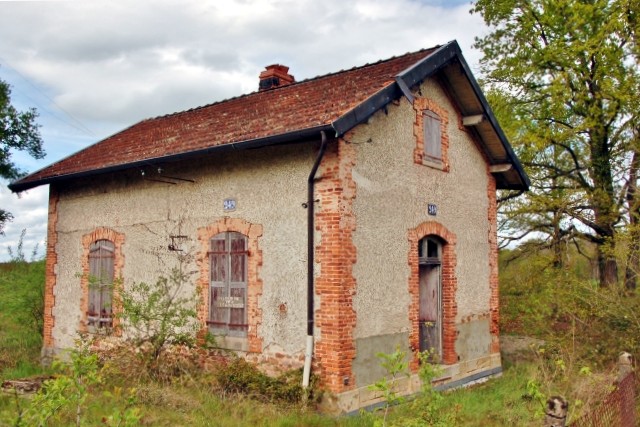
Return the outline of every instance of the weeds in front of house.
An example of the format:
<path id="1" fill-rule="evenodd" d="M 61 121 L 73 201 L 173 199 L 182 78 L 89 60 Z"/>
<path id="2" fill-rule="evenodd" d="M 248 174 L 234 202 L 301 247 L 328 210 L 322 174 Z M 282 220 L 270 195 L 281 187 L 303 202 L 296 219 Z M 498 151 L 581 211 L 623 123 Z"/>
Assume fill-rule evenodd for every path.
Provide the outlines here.
<path id="1" fill-rule="evenodd" d="M 422 426 L 445 427 L 457 425 L 457 413 L 459 409 L 455 406 L 445 409 L 447 398 L 444 394 L 434 390 L 433 383 L 442 373 L 442 367 L 433 361 L 437 359 L 433 351 L 424 351 L 417 354 L 420 367 L 418 373 L 421 383 L 421 391 L 416 395 L 411 397 L 410 402 L 405 403 L 406 399 L 398 393 L 398 379 L 410 376 L 409 366 L 406 352 L 397 347 L 394 352 L 389 354 L 381 353 L 376 354 L 381 361 L 381 365 L 388 374 L 369 388 L 380 392 L 384 402 L 382 419 L 373 419 L 374 426 L 392 426 Z M 395 410 L 392 417 L 388 421 L 389 410 L 393 406 Z"/>
<path id="2" fill-rule="evenodd" d="M 317 402 L 320 396 L 317 376 L 312 376 L 310 386 L 305 390 L 302 386 L 302 369 L 287 371 L 276 377 L 269 376 L 259 371 L 256 366 L 241 358 L 235 357 L 221 369 L 216 369 L 213 374 L 214 382 L 214 387 L 221 396 L 240 395 L 250 397 L 263 402 L 278 403 L 290 405 L 304 405 Z"/>
<path id="3" fill-rule="evenodd" d="M 67 354 L 68 363 L 55 362 L 51 370 L 56 375 L 46 382 L 32 399 L 25 399 L 17 394 L 0 394 L 0 425 L 24 426 L 29 425 L 116 425 L 123 426 L 144 424 L 169 425 L 192 423 L 204 424 L 215 416 L 217 425 L 237 425 L 238 419 L 247 421 L 247 425 L 299 425 L 302 418 L 305 425 L 327 425 L 327 419 L 310 411 L 308 407 L 318 401 L 317 378 L 312 377 L 312 387 L 303 391 L 301 370 L 287 372 L 276 378 L 269 377 L 242 359 L 222 357 L 218 350 L 196 346 L 196 299 L 181 298 L 181 289 L 187 279 L 180 269 L 175 269 L 168 278 L 160 278 L 154 286 L 135 284 L 126 291 L 123 286 L 118 290 L 121 314 L 119 320 L 135 331 L 128 336 L 114 337 L 107 334 L 86 334 L 79 339 L 76 348 Z M 26 266 L 14 263 L 7 270 L 10 274 L 2 275 L 3 284 L 15 276 L 24 275 Z M 36 361 L 41 343 L 40 337 L 36 346 L 24 349 L 13 347 L 8 360 L 18 352 L 28 354 Z M 15 314 L 26 305 L 24 299 L 15 299 Z M 21 333 L 26 336 L 40 333 L 34 329 L 29 334 L 22 328 Z M 221 406 L 227 411 L 226 415 L 215 413 Z M 40 269 L 36 276 L 43 281 L 44 270 Z M 9 289 L 5 295 L 16 295 Z M 30 279 L 30 274 L 20 280 Z"/>
<path id="4" fill-rule="evenodd" d="M 640 303 L 637 295 L 625 293 L 616 288 L 601 289 L 588 281 L 566 272 L 545 272 L 543 264 L 528 259 L 512 271 L 507 269 L 502 291 L 506 305 L 502 305 L 503 327 L 512 332 L 526 333 L 545 340 L 545 346 L 527 351 L 527 358 L 518 360 L 503 358 L 503 377 L 465 389 L 439 393 L 430 388 L 433 379 L 438 377 L 437 364 L 421 363 L 424 388 L 420 394 L 399 405 L 389 405 L 385 419 L 382 412 L 336 418 L 319 415 L 312 410 L 318 391 L 314 388 L 310 399 L 311 407 L 302 404 L 299 371 L 293 371 L 278 379 L 265 376 L 243 360 L 218 357 L 213 350 L 179 340 L 169 340 L 159 353 L 154 371 L 149 369 L 154 347 L 141 340 L 134 345 L 121 345 L 122 340 L 103 336 L 88 347 L 89 353 L 79 352 L 76 364 L 60 365 L 53 380 L 43 388 L 38 398 L 26 399 L 15 393 L 0 393 L 0 425 L 75 425 L 79 419 L 81 425 L 206 425 L 214 420 L 216 425 L 297 426 L 443 425 L 462 426 L 490 425 L 494 426 L 541 425 L 543 402 L 552 394 L 562 394 L 569 400 L 571 420 L 593 405 L 612 384 L 611 365 L 620 350 L 629 350 L 637 355 L 640 332 Z M 41 373 L 39 359 L 41 340 L 38 315 L 44 280 L 44 262 L 16 260 L 0 266 L 0 373 L 2 380 Z M 386 385 L 388 402 L 396 403 L 391 377 L 402 378 L 404 355 L 389 355 L 388 372 L 393 372 Z"/>
<path id="5" fill-rule="evenodd" d="M 368 387 L 369 389 L 381 393 L 384 402 L 383 411 L 383 417 L 381 425 L 386 425 L 387 416 L 390 406 L 395 406 L 405 401 L 404 397 L 398 394 L 397 385 L 398 379 L 405 377 L 409 377 L 408 364 L 406 357 L 406 352 L 401 351 L 399 347 L 392 353 L 388 354 L 380 352 L 376 354 L 382 367 L 386 371 L 386 375 Z"/>
<path id="6" fill-rule="evenodd" d="M 152 360 L 158 359 L 168 345 L 183 344 L 189 346 L 195 345 L 196 333 L 199 329 L 199 325 L 197 317 L 197 308 L 199 300 L 195 293 L 190 296 L 185 296 L 185 290 L 188 279 L 183 268 L 173 268 L 168 277 L 160 276 L 153 285 L 138 281 L 126 288 L 121 284 L 116 284 L 121 310 L 117 315 L 131 340 L 138 344 L 147 343 L 150 347 L 150 356 Z"/>

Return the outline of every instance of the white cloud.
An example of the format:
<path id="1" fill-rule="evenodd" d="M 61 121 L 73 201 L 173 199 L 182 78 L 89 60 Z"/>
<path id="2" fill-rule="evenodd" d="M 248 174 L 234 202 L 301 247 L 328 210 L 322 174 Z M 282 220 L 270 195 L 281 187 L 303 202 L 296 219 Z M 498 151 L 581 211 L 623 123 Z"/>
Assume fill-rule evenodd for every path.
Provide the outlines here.
<path id="1" fill-rule="evenodd" d="M 18 153 L 14 157 L 22 168 L 34 171 L 144 118 L 188 109 L 257 90 L 258 75 L 264 66 L 275 63 L 288 65 L 292 74 L 300 80 L 356 66 L 457 39 L 472 69 L 480 54 L 470 49 L 474 37 L 486 31 L 479 16 L 469 14 L 469 1 L 419 0 L 298 0 L 152 1 L 99 0 L 78 2 L 0 2 L 0 64 L 0 79 L 12 78 L 21 104 L 39 108 L 48 157 L 43 161 L 36 161 Z M 46 204 L 46 190 L 32 190 L 18 202 L 4 188 L 0 194 L 0 206 L 9 208 L 16 216 L 0 245 L 15 245 L 21 229 L 25 226 L 36 242 L 44 240 Z"/>
<path id="2" fill-rule="evenodd" d="M 9 260 L 8 248 L 17 251 L 22 230 L 26 229 L 23 244 L 23 252 L 29 259 L 33 250 L 37 247 L 39 256 L 43 256 L 45 252 L 45 242 L 47 226 L 48 198 L 48 186 L 39 187 L 17 195 L 10 192 L 6 187 L 2 186 L 0 190 L 0 206 L 14 215 L 14 220 L 6 224 L 4 231 L 5 235 L 0 237 L 0 260 Z"/>

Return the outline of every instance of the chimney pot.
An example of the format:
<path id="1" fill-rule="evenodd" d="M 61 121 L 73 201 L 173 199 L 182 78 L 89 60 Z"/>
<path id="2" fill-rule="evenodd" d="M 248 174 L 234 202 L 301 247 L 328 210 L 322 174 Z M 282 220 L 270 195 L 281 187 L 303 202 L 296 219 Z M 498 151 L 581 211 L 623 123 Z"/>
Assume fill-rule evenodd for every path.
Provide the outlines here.
<path id="1" fill-rule="evenodd" d="M 290 84 L 295 82 L 294 76 L 288 74 L 289 67 L 279 64 L 272 64 L 264 68 L 266 69 L 259 74 L 259 90 L 261 91 Z"/>

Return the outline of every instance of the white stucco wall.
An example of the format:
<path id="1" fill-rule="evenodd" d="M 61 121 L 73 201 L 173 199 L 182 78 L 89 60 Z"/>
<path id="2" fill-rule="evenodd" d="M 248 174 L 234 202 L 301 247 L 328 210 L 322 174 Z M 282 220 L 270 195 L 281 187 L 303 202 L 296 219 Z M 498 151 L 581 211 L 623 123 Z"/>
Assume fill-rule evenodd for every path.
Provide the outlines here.
<path id="1" fill-rule="evenodd" d="M 137 171 L 117 173 L 100 179 L 79 181 L 73 188 L 61 188 L 58 206 L 57 278 L 54 293 L 55 297 L 53 338 L 57 348 L 71 347 L 80 323 L 82 236 L 100 227 L 108 227 L 125 235 L 123 249 L 125 286 L 134 281 L 154 282 L 159 275 L 166 274 L 175 263 L 175 256 L 166 249 L 172 235 L 185 235 L 190 238 L 182 247 L 196 255 L 200 248 L 196 239 L 198 230 L 227 216 L 263 226 L 263 236 L 258 240 L 264 261 L 259 271 L 264 286 L 258 304 L 263 316 L 258 331 L 265 353 L 299 355 L 304 351 L 306 328 L 306 211 L 301 204 L 306 201 L 307 178 L 317 153 L 310 143 L 223 154 L 212 158 L 187 161 L 163 170 L 164 175 L 192 179 L 196 183 L 180 182 L 176 185 L 145 181 Z M 358 254 L 352 271 L 356 280 L 354 307 L 357 318 L 353 338 L 360 341 L 374 336 L 382 338 L 356 346 L 366 348 L 397 339 L 407 343 L 410 328 L 408 282 L 410 273 L 408 231 L 426 221 L 437 221 L 456 235 L 457 324 L 488 315 L 490 298 L 489 267 L 487 172 L 485 161 L 468 134 L 458 128 L 457 113 L 437 83 L 428 81 L 421 88 L 422 95 L 435 101 L 448 111 L 449 167 L 448 173 L 413 162 L 415 111 L 405 98 L 376 113 L 367 124 L 359 125 L 347 139 L 357 151 L 352 175 L 357 187 L 353 205 L 356 225 L 353 237 Z M 235 198 L 238 204 L 235 212 L 223 212 L 224 198 Z M 428 202 L 438 205 L 437 217 L 427 216 Z M 195 293 L 196 273 L 191 286 L 184 289 L 185 294 Z M 486 343 L 482 339 L 474 355 L 481 354 Z M 369 369 L 369 362 L 358 362 L 361 370 Z M 486 320 L 477 330 L 489 332 Z M 146 168 L 147 177 L 154 177 L 154 169 Z M 316 264 L 316 275 L 320 274 L 322 266 Z M 197 272 L 195 261 L 188 269 Z M 316 244 L 322 239 L 317 231 Z M 279 310 L 284 303 L 286 312 Z"/>
<path id="2" fill-rule="evenodd" d="M 413 154 L 416 143 L 414 132 L 415 110 L 403 96 L 398 104 L 388 104 L 387 113 L 378 111 L 368 123 L 357 128 L 350 140 L 357 149 L 357 158 L 353 173 L 357 188 L 354 208 L 357 221 L 354 239 L 359 254 L 354 269 L 357 286 L 354 302 L 357 320 L 354 336 L 358 339 L 386 334 L 408 333 L 410 328 L 408 313 L 409 302 L 408 281 L 410 270 L 408 263 L 409 244 L 406 233 L 424 221 L 438 221 L 457 236 L 456 252 L 457 256 L 457 323 L 467 316 L 488 314 L 489 309 L 490 289 L 489 284 L 489 265 L 487 175 L 486 162 L 468 134 L 458 128 L 457 112 L 439 85 L 429 80 L 421 88 L 422 96 L 432 99 L 448 111 L 449 158 L 450 170 L 446 172 L 414 163 Z M 427 215 L 427 203 L 437 204 L 438 210 L 436 217 Z"/>
<path id="3" fill-rule="evenodd" d="M 199 248 L 196 231 L 227 216 L 263 225 L 263 234 L 259 241 L 264 261 L 258 272 L 263 281 L 263 292 L 259 302 L 263 317 L 257 334 L 262 338 L 265 351 L 284 351 L 291 354 L 303 353 L 306 333 L 306 303 L 299 303 L 306 300 L 306 210 L 301 206 L 306 199 L 307 177 L 315 158 L 311 143 L 293 146 L 272 148 L 224 154 L 217 157 L 190 161 L 163 170 L 164 175 L 192 179 L 195 183 L 183 182 L 173 185 L 143 180 L 139 172 L 119 173 L 108 177 L 80 182 L 73 188 L 61 189 L 58 207 L 57 279 L 54 291 L 55 298 L 53 339 L 57 348 L 71 347 L 82 316 L 79 304 L 81 296 L 80 279 L 82 255 L 82 236 L 100 227 L 108 227 L 125 235 L 123 249 L 125 286 L 135 281 L 154 282 L 159 275 L 166 274 L 175 263 L 176 256 L 166 249 L 170 241 L 169 235 L 186 235 L 190 239 L 182 246 L 195 255 Z M 223 212 L 224 198 L 236 198 L 238 208 L 233 212 Z M 185 294 L 195 292 L 195 284 L 199 276 L 195 272 L 191 286 L 184 289 Z M 154 168 L 146 168 L 146 177 L 154 177 Z M 187 270 L 198 272 L 194 261 Z M 280 304 L 287 304 L 286 314 L 280 311 Z"/>

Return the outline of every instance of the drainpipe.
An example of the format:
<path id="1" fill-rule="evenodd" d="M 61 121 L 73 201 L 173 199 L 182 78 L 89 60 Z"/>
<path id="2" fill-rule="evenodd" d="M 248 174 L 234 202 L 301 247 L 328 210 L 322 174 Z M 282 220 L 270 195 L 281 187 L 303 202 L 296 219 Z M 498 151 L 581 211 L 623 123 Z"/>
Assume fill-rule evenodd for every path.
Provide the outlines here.
<path id="1" fill-rule="evenodd" d="M 309 385 L 314 344 L 314 255 L 315 248 L 314 241 L 314 231 L 315 227 L 314 218 L 314 193 L 315 175 L 326 150 L 327 140 L 325 131 L 321 131 L 321 145 L 320 150 L 308 178 L 308 198 L 307 202 L 308 216 L 308 252 L 307 265 L 308 269 L 307 292 L 307 334 L 302 386 L 306 389 Z"/>

